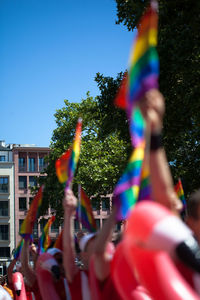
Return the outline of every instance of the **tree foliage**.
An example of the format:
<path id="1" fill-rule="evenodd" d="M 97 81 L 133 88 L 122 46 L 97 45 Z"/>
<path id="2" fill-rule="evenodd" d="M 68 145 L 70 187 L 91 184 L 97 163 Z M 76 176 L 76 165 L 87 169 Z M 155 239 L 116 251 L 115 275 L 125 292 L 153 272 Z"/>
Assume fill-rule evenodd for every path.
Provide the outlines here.
<path id="1" fill-rule="evenodd" d="M 95 196 L 96 201 L 100 199 L 100 195 L 105 195 L 113 192 L 114 187 L 122 172 L 126 165 L 131 149 L 130 140 L 128 136 L 128 126 L 124 112 L 114 107 L 113 101 L 123 74 L 119 74 L 116 79 L 97 74 L 96 78 L 100 91 L 100 95 L 94 98 L 87 94 L 87 98 L 78 103 L 71 103 L 65 99 L 65 106 L 57 110 L 55 115 L 57 127 L 53 133 L 51 144 L 51 152 L 48 158 L 48 166 L 45 172 L 47 176 L 39 178 L 39 183 L 45 185 L 42 210 L 41 213 L 42 215 L 49 206 L 55 210 L 57 217 L 61 220 L 63 215 L 62 206 L 62 201 L 64 194 L 64 186 L 58 182 L 55 170 L 55 161 L 61 154 L 69 148 L 73 140 L 77 121 L 80 116 L 83 118 L 83 126 L 81 148 L 81 152 L 76 175 L 73 182 L 74 184 L 73 189 L 77 192 L 77 184 L 81 184 L 89 196 Z"/>
<path id="2" fill-rule="evenodd" d="M 164 144 L 169 161 L 172 162 L 171 166 L 175 181 L 181 176 L 186 194 L 200 187 L 199 181 L 200 175 L 200 92 L 199 86 L 200 76 L 200 33 L 199 28 L 200 2 L 193 0 L 169 1 L 159 0 L 159 21 L 158 50 L 160 61 L 160 77 L 159 82 L 161 91 L 164 95 L 166 100 L 166 113 L 164 123 Z M 128 30 L 132 30 L 136 27 L 143 12 L 149 3 L 149 1 L 143 0 L 116 0 L 117 6 L 117 14 L 118 18 L 117 23 L 122 23 L 127 26 Z"/>

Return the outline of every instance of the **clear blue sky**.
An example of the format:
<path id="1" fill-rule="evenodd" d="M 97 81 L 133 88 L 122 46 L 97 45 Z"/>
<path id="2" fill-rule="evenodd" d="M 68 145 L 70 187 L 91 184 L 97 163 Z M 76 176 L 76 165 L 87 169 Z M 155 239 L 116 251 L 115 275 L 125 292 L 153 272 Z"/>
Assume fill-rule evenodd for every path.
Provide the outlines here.
<path id="1" fill-rule="evenodd" d="M 72 102 L 78 102 L 86 96 L 86 92 L 90 90 L 92 97 L 98 95 L 99 91 L 94 81 L 95 73 L 100 72 L 107 76 L 116 76 L 120 71 L 124 71 L 127 66 L 129 53 L 133 38 L 133 33 L 128 31 L 123 25 L 116 25 L 116 5 L 115 0 L 0 0 L 0 7 L 0 118 L 1 122 L 0 131 L 0 140 L 4 140 L 8 143 L 27 143 L 39 146 L 49 146 L 53 131 L 56 127 L 54 112 L 64 106 L 64 98 Z"/>

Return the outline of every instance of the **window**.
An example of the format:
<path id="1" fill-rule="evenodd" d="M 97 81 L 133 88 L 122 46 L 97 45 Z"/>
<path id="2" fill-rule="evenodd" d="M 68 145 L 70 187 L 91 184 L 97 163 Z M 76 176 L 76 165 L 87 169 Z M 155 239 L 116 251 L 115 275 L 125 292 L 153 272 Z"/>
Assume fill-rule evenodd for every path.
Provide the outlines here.
<path id="1" fill-rule="evenodd" d="M 31 187 L 35 187 L 37 184 L 37 182 L 35 176 L 29 176 L 29 184 Z"/>
<path id="2" fill-rule="evenodd" d="M 100 219 L 95 219 L 96 226 L 97 230 L 100 229 Z"/>
<path id="3" fill-rule="evenodd" d="M 55 225 L 55 222 L 54 222 L 51 227 L 51 233 L 59 233 L 59 227 L 56 223 Z"/>
<path id="4" fill-rule="evenodd" d="M 27 199 L 24 197 L 20 197 L 19 200 L 19 209 L 20 211 L 27 210 Z"/>
<path id="5" fill-rule="evenodd" d="M 5 258 L 9 258 L 10 256 L 10 247 L 0 247 L 0 257 Z"/>
<path id="6" fill-rule="evenodd" d="M 4 155 L 0 155 L 0 160 L 1 162 L 6 161 L 6 156 Z"/>
<path id="7" fill-rule="evenodd" d="M 27 187 L 27 177 L 25 176 L 19 176 L 19 189 L 26 189 Z"/>
<path id="8" fill-rule="evenodd" d="M 35 164 L 35 158 L 29 158 L 29 172 L 35 172 L 36 171 Z"/>
<path id="9" fill-rule="evenodd" d="M 45 164 L 44 157 L 40 157 L 39 160 L 39 170 L 40 172 L 44 170 L 45 166 Z"/>
<path id="10" fill-rule="evenodd" d="M 8 177 L 0 177 L 0 193 L 8 193 Z"/>
<path id="11" fill-rule="evenodd" d="M 8 240 L 8 225 L 0 225 L 0 240 Z"/>
<path id="12" fill-rule="evenodd" d="M 21 227 L 21 226 L 24 220 L 25 219 L 19 219 L 19 232 Z"/>
<path id="13" fill-rule="evenodd" d="M 95 198 L 92 198 L 91 201 L 92 208 L 95 212 L 97 209 L 97 202 Z"/>
<path id="14" fill-rule="evenodd" d="M 0 201 L 0 216 L 8 216 L 8 201 Z"/>
<path id="15" fill-rule="evenodd" d="M 18 161 L 19 165 L 19 171 L 26 171 L 25 162 L 25 158 L 23 157 L 19 157 Z"/>
<path id="16" fill-rule="evenodd" d="M 102 202 L 101 200 L 102 206 L 102 210 L 105 211 L 109 210 L 110 208 L 110 199 L 108 198 L 102 198 Z"/>

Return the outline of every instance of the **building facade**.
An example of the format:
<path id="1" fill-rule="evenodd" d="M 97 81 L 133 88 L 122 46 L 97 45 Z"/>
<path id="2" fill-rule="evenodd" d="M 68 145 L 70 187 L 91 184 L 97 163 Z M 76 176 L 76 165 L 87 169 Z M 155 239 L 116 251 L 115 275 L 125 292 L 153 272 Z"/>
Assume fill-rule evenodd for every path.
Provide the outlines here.
<path id="1" fill-rule="evenodd" d="M 13 145 L 13 159 L 15 167 L 14 180 L 15 184 L 15 188 L 14 192 L 15 196 L 15 245 L 17 245 L 21 239 L 19 232 L 20 227 L 22 223 L 26 216 L 28 210 L 33 199 L 33 196 L 30 191 L 30 187 L 36 186 L 36 181 L 35 177 L 39 176 L 46 166 L 45 163 L 45 156 L 47 156 L 49 152 L 49 148 L 38 147 L 27 145 Z M 33 233 L 33 236 L 36 240 L 40 234 L 41 230 L 39 222 L 36 222 Z"/>
<path id="2" fill-rule="evenodd" d="M 12 144 L 6 145 L 4 141 L 0 141 L 0 275 L 5 274 L 5 270 L 8 262 L 10 259 L 12 251 L 15 246 L 15 229 L 14 231 L 15 225 L 15 208 L 14 201 L 15 203 L 14 194 L 14 165 L 12 151 Z"/>

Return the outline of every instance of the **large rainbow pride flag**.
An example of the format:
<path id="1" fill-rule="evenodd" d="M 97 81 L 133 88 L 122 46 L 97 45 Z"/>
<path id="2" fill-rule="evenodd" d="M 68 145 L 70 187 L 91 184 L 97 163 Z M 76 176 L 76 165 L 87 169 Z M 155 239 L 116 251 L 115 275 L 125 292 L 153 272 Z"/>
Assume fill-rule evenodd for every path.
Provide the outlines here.
<path id="1" fill-rule="evenodd" d="M 152 1 L 150 5 L 141 19 L 138 25 L 138 32 L 133 47 L 130 58 L 130 66 L 122 81 L 119 91 L 115 100 L 115 103 L 118 107 L 126 109 L 130 132 L 131 139 L 134 149 L 130 159 L 128 165 L 114 190 L 114 200 L 118 208 L 117 220 L 125 219 L 138 199 L 140 189 L 142 165 L 144 157 L 145 145 L 145 123 L 139 108 L 136 107 L 138 101 L 143 98 L 146 92 L 154 88 L 158 88 L 159 62 L 156 49 L 157 41 L 157 28 L 158 24 L 157 5 L 157 1 Z"/>

